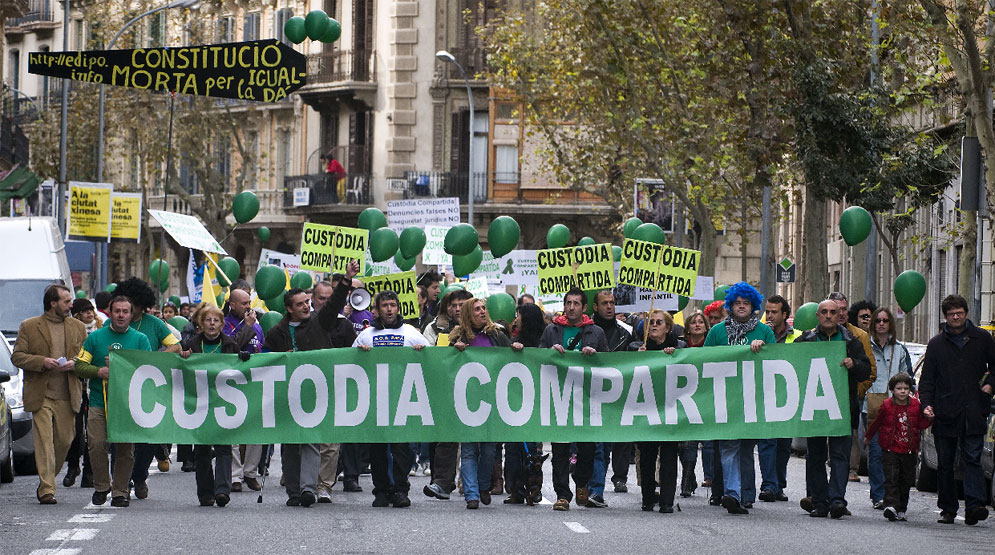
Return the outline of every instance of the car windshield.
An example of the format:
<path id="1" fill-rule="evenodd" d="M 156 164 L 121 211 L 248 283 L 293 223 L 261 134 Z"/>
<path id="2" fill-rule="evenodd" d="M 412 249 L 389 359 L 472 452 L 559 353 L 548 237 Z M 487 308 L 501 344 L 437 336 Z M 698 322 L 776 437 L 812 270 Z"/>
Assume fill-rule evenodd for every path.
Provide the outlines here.
<path id="1" fill-rule="evenodd" d="M 0 331 L 9 338 L 16 336 L 20 323 L 24 320 L 41 313 L 42 301 L 45 288 L 53 282 L 49 280 L 11 280 L 9 281 L 0 281 L 0 299 L 4 299 L 0 306 Z"/>

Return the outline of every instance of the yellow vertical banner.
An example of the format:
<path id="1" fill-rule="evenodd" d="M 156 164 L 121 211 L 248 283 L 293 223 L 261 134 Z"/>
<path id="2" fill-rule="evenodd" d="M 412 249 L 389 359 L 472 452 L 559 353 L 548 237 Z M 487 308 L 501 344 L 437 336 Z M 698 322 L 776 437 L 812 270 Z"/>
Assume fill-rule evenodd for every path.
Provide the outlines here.
<path id="1" fill-rule="evenodd" d="M 549 294 L 566 293 L 572 286 L 577 286 L 584 290 L 611 288 L 615 286 L 613 257 L 610 243 L 541 250 L 536 251 L 540 294 Z"/>
<path id="2" fill-rule="evenodd" d="M 115 241 L 130 242 L 140 242 L 142 206 L 141 193 L 124 193 L 114 192 L 112 196 L 111 239 Z"/>
<path id="3" fill-rule="evenodd" d="M 345 273 L 348 262 L 353 259 L 358 260 L 360 267 L 360 276 L 365 272 L 367 246 L 369 231 L 365 229 L 352 228 L 311 223 L 304 223 L 301 244 L 301 269 L 320 272 Z"/>
<path id="4" fill-rule="evenodd" d="M 102 241 L 110 241 L 113 185 L 100 183 L 69 182 L 69 203 L 67 213 L 67 227 L 69 239 L 77 240 Z"/>
<path id="5" fill-rule="evenodd" d="M 374 297 L 381 291 L 388 290 L 397 294 L 399 302 L 399 314 L 402 319 L 415 318 L 419 316 L 418 297 L 418 289 L 416 285 L 416 275 L 414 270 L 400 273 L 389 274 L 381 276 L 369 276 L 361 278 L 367 291 Z"/>
<path id="6" fill-rule="evenodd" d="M 630 239 L 626 239 L 623 244 L 618 279 L 619 284 L 627 285 L 690 297 L 694 294 L 701 254 L 697 251 Z"/>

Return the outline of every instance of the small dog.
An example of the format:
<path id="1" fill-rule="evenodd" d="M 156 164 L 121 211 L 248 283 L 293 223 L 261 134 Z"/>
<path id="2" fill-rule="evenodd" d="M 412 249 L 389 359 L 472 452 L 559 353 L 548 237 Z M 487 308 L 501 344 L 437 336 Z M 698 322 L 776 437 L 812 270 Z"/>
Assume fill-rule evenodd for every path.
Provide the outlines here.
<path id="1" fill-rule="evenodd" d="M 543 477 L 542 467 L 545 460 L 550 456 L 549 454 L 543 455 L 540 453 L 529 452 L 526 456 L 526 502 L 530 507 L 535 504 L 537 499 L 541 499 L 541 493 Z"/>

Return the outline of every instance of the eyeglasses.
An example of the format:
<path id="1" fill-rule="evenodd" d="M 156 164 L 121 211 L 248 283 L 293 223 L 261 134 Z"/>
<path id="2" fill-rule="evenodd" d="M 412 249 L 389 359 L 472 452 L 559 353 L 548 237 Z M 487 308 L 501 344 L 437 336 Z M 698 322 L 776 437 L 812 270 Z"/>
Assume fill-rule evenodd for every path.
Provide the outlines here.
<path id="1" fill-rule="evenodd" d="M 889 323 L 890 321 L 890 319 L 884 318 L 879 318 L 874 320 L 875 323 Z"/>
<path id="2" fill-rule="evenodd" d="M 662 325 L 664 324 L 664 320 L 662 319 L 649 319 L 650 326 L 651 325 Z"/>
<path id="3" fill-rule="evenodd" d="M 945 313 L 945 317 L 949 318 L 956 317 L 962 317 L 966 316 L 967 312 L 966 311 L 961 309 L 961 310 L 950 311 L 950 312 Z"/>

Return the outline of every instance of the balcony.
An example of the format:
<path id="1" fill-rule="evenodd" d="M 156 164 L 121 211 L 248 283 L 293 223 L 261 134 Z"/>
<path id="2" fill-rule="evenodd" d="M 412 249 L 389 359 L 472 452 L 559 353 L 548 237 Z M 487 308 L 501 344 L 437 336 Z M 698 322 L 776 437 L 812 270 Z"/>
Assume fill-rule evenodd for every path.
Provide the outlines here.
<path id="1" fill-rule="evenodd" d="M 7 18 L 5 25 L 5 34 L 20 34 L 32 30 L 51 30 L 60 26 L 61 22 L 56 20 L 54 10 L 54 6 L 55 0 L 30 0 L 27 2 L 28 8 L 24 16 L 13 18 Z"/>
<path id="2" fill-rule="evenodd" d="M 486 71 L 486 50 L 482 47 L 472 47 L 468 48 L 452 48 L 448 50 L 465 70 L 469 78 L 473 81 L 476 74 Z M 442 64 L 445 78 L 451 80 L 457 80 L 462 83 L 463 78 L 458 68 L 451 64 Z"/>
<path id="3" fill-rule="evenodd" d="M 323 104 L 329 104 L 339 101 L 359 100 L 372 107 L 377 87 L 375 65 L 375 51 L 362 49 L 355 50 L 332 50 L 318 54 L 308 54 L 308 84 L 298 92 L 306 103 L 318 108 Z"/>
<path id="4" fill-rule="evenodd" d="M 431 197 L 439 198 L 452 197 L 460 198 L 460 204 L 466 204 L 468 200 L 468 193 L 467 174 L 458 172 L 405 172 L 404 179 L 396 179 L 391 182 L 391 189 L 396 193 L 400 192 L 404 199 Z M 487 203 L 487 174 L 482 172 L 476 172 L 474 176 L 474 204 Z"/>
<path id="5" fill-rule="evenodd" d="M 283 206 L 287 208 L 314 206 L 351 205 L 368 205 L 371 201 L 371 174 L 347 174 L 342 182 L 335 183 L 323 173 L 297 176 L 288 176 L 284 177 Z"/>

